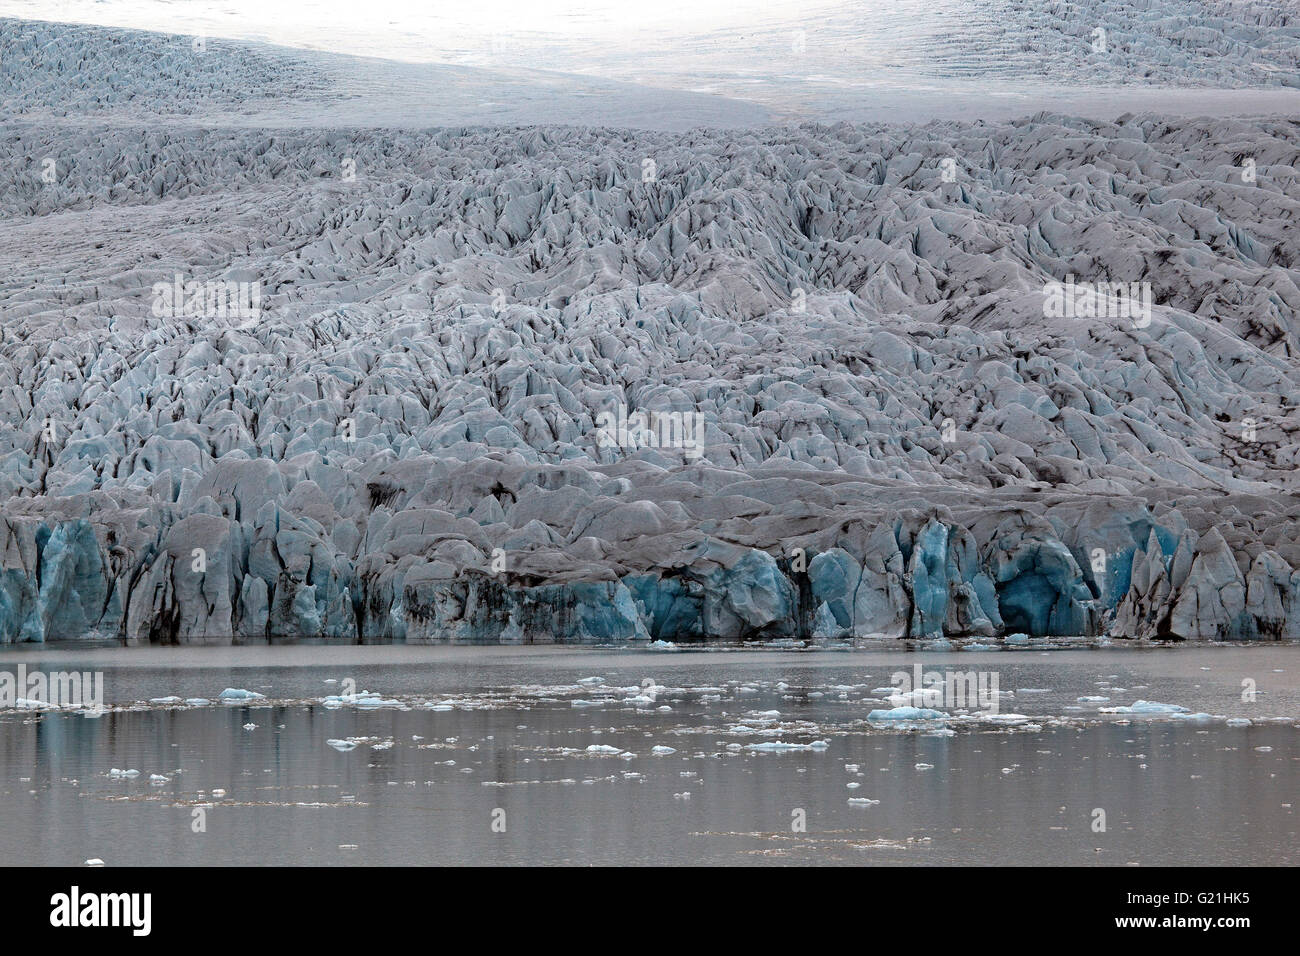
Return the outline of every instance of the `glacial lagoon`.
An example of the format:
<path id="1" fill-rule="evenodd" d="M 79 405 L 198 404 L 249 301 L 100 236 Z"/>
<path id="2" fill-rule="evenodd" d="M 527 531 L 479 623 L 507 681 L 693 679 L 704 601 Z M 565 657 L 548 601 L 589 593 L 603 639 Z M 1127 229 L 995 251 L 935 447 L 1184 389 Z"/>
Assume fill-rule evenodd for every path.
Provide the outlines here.
<path id="1" fill-rule="evenodd" d="M 23 707 L 0 710 L 0 835 L 6 863 L 76 865 L 357 864 L 643 864 L 1030 865 L 1295 864 L 1300 858 L 1295 802 L 1300 772 L 1300 645 L 1102 647 L 1056 640 L 990 650 L 966 641 L 938 651 L 900 642 L 793 648 L 338 647 L 38 649 L 0 652 L 0 672 L 102 672 L 106 705 L 100 714 Z M 957 708 L 890 694 L 891 678 L 918 665 L 927 673 L 983 675 L 996 683 L 996 706 Z"/>

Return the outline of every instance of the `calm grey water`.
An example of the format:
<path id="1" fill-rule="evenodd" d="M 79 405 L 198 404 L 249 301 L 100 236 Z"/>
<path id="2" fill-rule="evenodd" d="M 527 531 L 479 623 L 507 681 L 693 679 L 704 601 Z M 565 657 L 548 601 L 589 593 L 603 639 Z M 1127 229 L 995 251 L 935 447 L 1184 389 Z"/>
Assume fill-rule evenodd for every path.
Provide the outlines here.
<path id="1" fill-rule="evenodd" d="M 1300 771 L 1300 646 L 906 652 L 901 650 L 656 652 L 534 648 L 382 647 L 164 648 L 0 653 L 0 670 L 101 670 L 111 710 L 102 717 L 0 710 L 0 862 L 7 864 L 294 864 L 1090 864 L 1107 865 L 1296 863 L 1300 858 L 1295 809 Z M 1003 722 L 954 721 L 949 736 L 866 720 L 871 710 L 890 707 L 875 690 L 919 660 L 927 670 L 975 670 L 998 675 Z M 1212 714 L 1207 721 L 1100 713 L 1142 699 Z M 346 686 L 380 693 L 389 703 L 372 709 L 326 703 Z M 228 686 L 266 695 L 252 704 L 223 704 L 215 698 Z M 148 701 L 171 695 L 212 700 L 205 708 Z M 748 749 L 772 741 L 825 748 L 776 752 Z M 1243 701 L 1243 680 L 1255 681 L 1257 698 Z M 1093 832 L 1097 809 L 1105 812 L 1106 832 Z M 135 778 L 114 778 L 111 770 L 139 770 Z"/>

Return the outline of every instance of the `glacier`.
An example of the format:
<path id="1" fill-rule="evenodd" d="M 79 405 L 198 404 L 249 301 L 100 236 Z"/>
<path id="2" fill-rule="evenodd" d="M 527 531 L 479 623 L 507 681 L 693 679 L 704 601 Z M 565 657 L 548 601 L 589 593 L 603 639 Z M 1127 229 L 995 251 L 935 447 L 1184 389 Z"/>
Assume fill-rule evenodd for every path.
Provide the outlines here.
<path id="1" fill-rule="evenodd" d="M 257 99 L 317 95 L 319 81 L 257 54 L 192 68 L 181 57 L 117 62 L 99 97 L 169 103 L 190 121 L 143 121 L 68 85 L 76 59 L 54 54 L 56 28 L 0 20 L 0 43 L 32 68 L 4 79 L 0 150 L 0 643 L 161 643 L 583 643 L 1073 636 L 1199 641 L 1300 639 L 1300 388 L 1300 121 L 1286 116 L 1183 117 L 1136 111 L 1106 121 L 1047 111 L 1009 121 L 847 122 L 679 130 L 556 125 L 385 130 L 204 124 L 204 103 L 235 112 Z M 1148 284 L 1150 322 L 1103 314 L 1049 315 L 1044 290 L 1072 280 Z M 621 408 L 647 416 L 701 416 L 703 453 L 661 441 L 601 442 L 600 420 Z M 257 284 L 256 315 L 159 307 L 158 289 L 191 282 Z M 77 28 L 88 44 L 126 33 Z"/>

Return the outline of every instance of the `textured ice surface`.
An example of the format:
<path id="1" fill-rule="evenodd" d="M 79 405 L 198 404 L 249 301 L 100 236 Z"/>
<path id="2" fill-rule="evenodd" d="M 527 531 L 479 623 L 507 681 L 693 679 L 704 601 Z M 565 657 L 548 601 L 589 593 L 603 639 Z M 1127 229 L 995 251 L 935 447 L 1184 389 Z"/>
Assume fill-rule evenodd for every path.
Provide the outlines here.
<path id="1" fill-rule="evenodd" d="M 0 128 L 0 491 L 5 538 L 0 567 L 0 641 L 261 642 L 308 638 L 349 642 L 576 642 L 1102 634 L 1208 640 L 1300 637 L 1300 547 L 1297 543 L 1297 123 L 1289 118 L 1179 119 L 1142 114 L 1104 123 L 1045 113 L 1015 122 L 808 126 L 680 133 L 555 127 L 368 132 L 37 123 L 14 116 Z M 1045 287 L 1068 279 L 1150 284 L 1150 323 L 1114 316 L 1049 316 Z M 157 294 L 175 278 L 259 283 L 259 316 L 160 314 Z M 598 423 L 617 412 L 699 416 L 704 448 L 657 447 L 623 433 L 611 448 Z M 6 24 L 0 35 L 32 67 L 6 88 L 6 102 L 55 104 L 72 73 Z M 313 81 L 252 55 L 236 61 L 246 85 L 221 72 L 213 97 L 236 107 L 257 84 L 291 97 Z M 209 74 L 162 56 L 157 85 L 129 77 L 86 89 L 159 96 L 173 82 L 179 111 Z"/>

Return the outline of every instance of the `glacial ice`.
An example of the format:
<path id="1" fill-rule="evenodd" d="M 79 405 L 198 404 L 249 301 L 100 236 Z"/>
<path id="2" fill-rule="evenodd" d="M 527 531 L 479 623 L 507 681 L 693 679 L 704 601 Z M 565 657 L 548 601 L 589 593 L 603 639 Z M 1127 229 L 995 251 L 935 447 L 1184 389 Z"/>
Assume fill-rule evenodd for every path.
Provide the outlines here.
<path id="1" fill-rule="evenodd" d="M 241 702 L 259 699 L 264 699 L 264 695 L 250 690 L 238 688 L 226 688 L 218 695 L 218 699 L 228 702 Z"/>
<path id="2" fill-rule="evenodd" d="M 0 128 L 0 301 L 6 317 L 0 337 L 0 642 L 267 643 L 279 641 L 674 644 L 707 640 L 1089 636 L 1183 640 L 1300 639 L 1299 419 L 1300 151 L 1293 119 L 1186 119 L 1139 114 L 1104 122 L 1046 113 L 1007 123 L 843 124 L 679 133 L 551 126 L 400 131 L 94 126 L 61 116 L 57 136 L 39 122 L 70 78 L 61 59 L 35 57 L 44 27 L 1 22 L 4 50 L 27 62 L 23 88 L 0 87 L 11 112 Z M 205 89 L 236 109 L 262 81 L 268 96 L 314 82 L 247 55 L 238 76 L 167 59 L 162 74 L 119 63 L 109 85 L 157 100 L 174 76 L 180 113 Z M 176 275 L 261 282 L 261 315 L 252 321 L 154 315 L 153 286 Z M 1152 322 L 1047 316 L 1044 287 L 1069 277 L 1150 282 Z M 617 408 L 703 416 L 704 451 L 604 445 L 595 422 Z M 57 179 L 43 182 L 38 159 L 55 150 Z M 219 699 L 246 702 L 262 695 L 228 688 Z"/>
<path id="3" fill-rule="evenodd" d="M 1099 709 L 1101 713 L 1122 714 L 1168 714 L 1185 713 L 1187 708 L 1181 706 L 1142 700 L 1137 700 L 1134 704 L 1127 706 L 1103 707 Z"/>
<path id="4" fill-rule="evenodd" d="M 947 719 L 948 715 L 938 710 L 908 706 L 901 706 L 888 709 L 872 709 L 867 716 L 867 721 L 904 721 L 937 720 Z"/>

